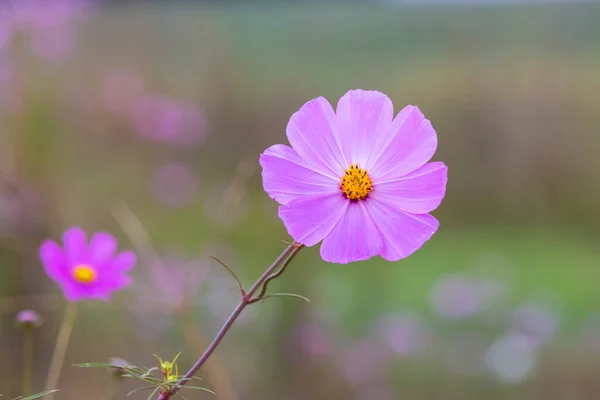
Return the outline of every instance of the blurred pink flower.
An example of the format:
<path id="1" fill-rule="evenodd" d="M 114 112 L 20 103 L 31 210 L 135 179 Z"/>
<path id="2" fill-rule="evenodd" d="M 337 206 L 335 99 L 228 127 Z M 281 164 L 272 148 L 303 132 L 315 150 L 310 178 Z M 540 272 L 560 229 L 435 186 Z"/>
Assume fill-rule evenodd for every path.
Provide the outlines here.
<path id="1" fill-rule="evenodd" d="M 117 249 L 117 241 L 112 235 L 102 232 L 95 233 L 88 242 L 87 236 L 81 228 L 74 227 L 67 230 L 63 235 L 63 249 L 53 240 L 45 240 L 40 247 L 40 257 L 46 272 L 50 278 L 60 286 L 67 300 L 72 302 L 76 301 L 100 299 L 106 301 L 110 300 L 112 292 L 122 289 L 130 284 L 130 279 L 127 273 L 135 266 L 136 256 L 133 252 L 127 251 L 114 255 Z"/>
<path id="2" fill-rule="evenodd" d="M 131 113 L 132 122 L 139 135 L 145 138 L 156 141 L 176 145 L 189 147 L 197 145 L 203 141 L 205 133 L 205 119 L 201 110 L 193 104 L 183 102 L 160 96 L 144 96 L 139 99 L 134 106 Z"/>
<path id="3" fill-rule="evenodd" d="M 171 208 L 182 208 L 188 206 L 196 197 L 198 190 L 198 179 L 191 167 L 183 163 L 169 163 L 159 167 L 155 174 L 152 186 L 152 192 L 156 200 L 164 206 Z"/>
<path id="4" fill-rule="evenodd" d="M 447 167 L 441 162 L 429 162 L 437 147 L 437 135 L 431 124 L 416 106 L 407 106 L 394 117 L 394 108 L 390 99 L 379 91 L 351 90 L 339 100 L 336 111 L 322 96 L 305 104 L 291 117 L 287 127 L 287 136 L 291 146 L 280 144 L 269 147 L 260 157 L 264 190 L 280 204 L 279 214 L 291 237 L 308 247 L 322 242 L 320 252 L 325 261 L 343 264 L 367 259 L 379 255 L 391 262 L 407 257 L 424 245 L 438 229 L 439 223 L 430 213 L 439 206 L 445 194 L 447 179 Z"/>
<path id="5" fill-rule="evenodd" d="M 26 34 L 30 38 L 33 50 L 40 56 L 48 61 L 54 62 L 62 60 L 74 46 L 75 41 L 74 24 L 93 10 L 96 3 L 96 0 L 7 0 L 0 10 L 1 14 L 0 21 L 5 27 L 0 29 L 0 49 L 3 42 L 7 43 L 14 32 L 20 31 Z"/>

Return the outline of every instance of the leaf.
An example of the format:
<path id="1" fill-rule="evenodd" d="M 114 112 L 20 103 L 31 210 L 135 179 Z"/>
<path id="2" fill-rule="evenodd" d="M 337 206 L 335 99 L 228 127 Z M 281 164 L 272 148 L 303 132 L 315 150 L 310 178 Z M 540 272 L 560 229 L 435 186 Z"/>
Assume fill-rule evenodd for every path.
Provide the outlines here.
<path id="1" fill-rule="evenodd" d="M 25 398 L 21 396 L 14 399 L 12 400 L 31 400 L 43 397 L 51 393 L 57 392 L 60 390 L 56 389 L 54 390 L 45 391 L 37 394 L 36 394 L 26 397 Z"/>

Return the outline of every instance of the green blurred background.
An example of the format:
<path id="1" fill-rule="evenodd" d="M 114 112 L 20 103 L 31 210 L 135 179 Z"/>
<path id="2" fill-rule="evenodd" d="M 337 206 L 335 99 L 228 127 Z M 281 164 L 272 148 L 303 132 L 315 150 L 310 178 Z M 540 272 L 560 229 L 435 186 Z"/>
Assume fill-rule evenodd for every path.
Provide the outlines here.
<path id="1" fill-rule="evenodd" d="M 116 379 L 104 370 L 72 368 L 71 364 L 121 357 L 138 366 L 154 367 L 153 353 L 170 360 L 181 350 L 180 369 L 189 368 L 239 299 L 234 280 L 207 255 L 220 257 L 249 285 L 281 251 L 289 238 L 277 215 L 277 205 L 262 191 L 258 156 L 269 145 L 286 142 L 285 129 L 289 116 L 308 100 L 323 95 L 334 104 L 348 89 L 377 89 L 390 96 L 398 112 L 405 104 L 416 104 L 432 122 L 440 138 L 435 160 L 445 161 L 450 170 L 447 197 L 435 213 L 441 230 L 416 254 L 393 265 L 379 258 L 346 266 L 320 261 L 317 247 L 305 249 L 271 290 L 306 295 L 311 303 L 281 297 L 253 306 L 222 344 L 201 378 L 217 395 L 186 391 L 187 399 L 571 399 L 594 399 L 600 396 L 600 252 L 598 246 L 600 187 L 600 6 L 596 4 L 444 5 L 366 3 L 251 2 L 111 2 L 17 1 L 0 6 L 0 390 L 6 399 L 22 395 L 22 334 L 13 323 L 18 310 L 33 308 L 45 321 L 35 333 L 35 390 L 42 390 L 65 303 L 60 292 L 45 275 L 36 254 L 44 238 L 58 239 L 69 226 L 78 225 L 90 232 L 105 230 L 119 237 L 122 248 L 134 248 L 140 256 L 132 288 L 117 294 L 111 302 L 82 303 L 59 387 L 58 399 L 121 398 L 140 383 Z M 144 400 L 149 392 L 139 392 L 130 397 Z"/>

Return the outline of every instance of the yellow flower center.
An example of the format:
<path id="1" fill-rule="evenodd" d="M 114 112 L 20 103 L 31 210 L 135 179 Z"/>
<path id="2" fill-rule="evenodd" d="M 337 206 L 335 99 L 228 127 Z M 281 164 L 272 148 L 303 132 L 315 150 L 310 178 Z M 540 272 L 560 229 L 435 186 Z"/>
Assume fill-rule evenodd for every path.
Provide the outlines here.
<path id="1" fill-rule="evenodd" d="M 86 284 L 94 282 L 96 278 L 96 272 L 91 266 L 83 264 L 79 264 L 74 268 L 73 272 L 73 276 L 76 281 L 80 283 Z"/>
<path id="2" fill-rule="evenodd" d="M 356 201 L 365 199 L 373 189 L 372 182 L 368 174 L 368 171 L 358 167 L 358 164 L 352 164 L 349 168 L 345 170 L 345 175 L 341 178 L 340 186 L 346 197 L 351 200 Z"/>

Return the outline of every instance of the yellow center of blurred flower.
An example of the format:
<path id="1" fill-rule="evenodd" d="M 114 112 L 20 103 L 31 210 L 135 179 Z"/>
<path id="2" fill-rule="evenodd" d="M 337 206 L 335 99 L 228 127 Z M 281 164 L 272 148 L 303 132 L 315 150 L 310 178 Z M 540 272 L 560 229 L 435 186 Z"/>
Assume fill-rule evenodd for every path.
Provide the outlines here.
<path id="1" fill-rule="evenodd" d="M 78 264 L 73 270 L 73 275 L 74 279 L 80 283 L 86 284 L 94 282 L 96 278 L 96 272 L 93 268 L 88 265 L 82 264 Z"/>
<path id="2" fill-rule="evenodd" d="M 341 178 L 340 186 L 345 195 L 348 199 L 356 201 L 365 199 L 373 189 L 372 182 L 368 174 L 368 171 L 358 167 L 358 164 L 352 164 L 349 168 L 345 170 L 345 175 Z"/>

